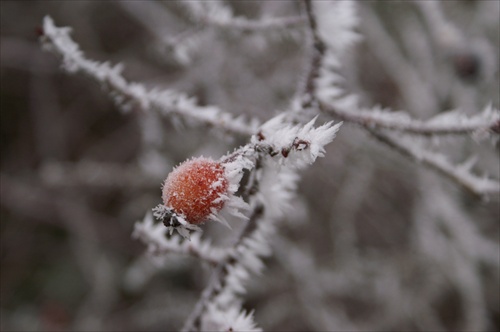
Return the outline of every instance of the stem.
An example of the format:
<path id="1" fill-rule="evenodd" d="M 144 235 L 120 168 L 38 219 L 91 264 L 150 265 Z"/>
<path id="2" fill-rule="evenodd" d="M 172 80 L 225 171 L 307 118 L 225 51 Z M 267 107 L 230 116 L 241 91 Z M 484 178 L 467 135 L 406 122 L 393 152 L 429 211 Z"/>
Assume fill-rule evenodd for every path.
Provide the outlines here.
<path id="1" fill-rule="evenodd" d="M 183 332 L 200 331 L 201 318 L 209 302 L 210 302 L 226 287 L 226 278 L 228 274 L 228 268 L 232 265 L 238 264 L 239 260 L 237 252 L 239 247 L 244 239 L 251 235 L 257 228 L 257 222 L 264 214 L 264 205 L 259 203 L 255 207 L 246 226 L 241 233 L 233 246 L 235 254 L 230 256 L 216 266 L 209 283 L 203 292 L 201 297 L 185 323 L 181 331 Z"/>

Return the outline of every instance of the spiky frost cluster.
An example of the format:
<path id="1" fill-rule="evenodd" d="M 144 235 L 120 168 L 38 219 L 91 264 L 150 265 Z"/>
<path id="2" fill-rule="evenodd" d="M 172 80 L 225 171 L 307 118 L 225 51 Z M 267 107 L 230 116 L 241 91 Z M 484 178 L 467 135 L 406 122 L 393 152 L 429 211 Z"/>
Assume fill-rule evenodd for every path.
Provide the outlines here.
<path id="1" fill-rule="evenodd" d="M 253 312 L 248 313 L 236 307 L 223 310 L 220 310 L 215 303 L 210 303 L 207 308 L 206 314 L 202 317 L 201 326 L 202 331 L 230 331 L 239 332 L 237 331 L 246 332 L 261 332 L 263 330 L 257 326 L 254 320 Z"/>
<path id="2" fill-rule="evenodd" d="M 330 50 L 337 54 L 341 53 L 354 43 L 360 39 L 360 35 L 354 30 L 358 24 L 358 17 L 356 14 L 356 6 L 355 2 L 347 0 L 342 0 L 338 1 L 317 1 L 313 2 L 313 6 L 317 21 L 318 27 L 318 32 L 320 36 L 327 45 Z"/>
<path id="3" fill-rule="evenodd" d="M 208 303 L 205 311 L 201 318 L 201 331 L 263 331 L 259 328 L 257 328 L 253 320 L 253 313 L 246 313 L 242 308 L 242 301 L 241 297 L 246 291 L 245 285 L 252 275 L 259 275 L 264 267 L 262 257 L 269 255 L 271 251 L 268 243 L 270 235 L 275 231 L 271 219 L 264 218 L 258 223 L 257 228 L 236 247 L 229 255 L 229 260 L 221 271 L 222 280 L 218 287 L 217 293 L 213 297 Z"/>
<path id="4" fill-rule="evenodd" d="M 210 241 L 201 239 L 201 232 L 195 232 L 190 237 L 188 232 L 185 237 L 189 236 L 189 242 L 180 236 L 165 236 L 171 231 L 162 224 L 155 221 L 151 213 L 147 213 L 143 220 L 134 225 L 133 237 L 139 239 L 148 246 L 147 253 L 153 257 L 163 256 L 170 253 L 190 255 L 197 257 L 213 265 L 218 263 L 228 256 L 227 250 L 213 246 Z M 180 227 L 179 233 L 182 235 L 183 231 Z"/>
<path id="5" fill-rule="evenodd" d="M 284 121 L 285 115 L 280 115 L 266 122 L 261 128 L 259 134 L 252 137 L 252 143 L 257 145 L 262 144 L 268 144 L 269 152 L 273 159 L 280 164 L 299 169 L 311 164 L 319 157 L 324 156 L 325 151 L 324 146 L 332 141 L 336 134 L 342 123 L 338 123 L 334 125 L 332 121 L 315 128 L 314 124 L 318 118 L 316 117 L 305 125 L 291 125 Z"/>

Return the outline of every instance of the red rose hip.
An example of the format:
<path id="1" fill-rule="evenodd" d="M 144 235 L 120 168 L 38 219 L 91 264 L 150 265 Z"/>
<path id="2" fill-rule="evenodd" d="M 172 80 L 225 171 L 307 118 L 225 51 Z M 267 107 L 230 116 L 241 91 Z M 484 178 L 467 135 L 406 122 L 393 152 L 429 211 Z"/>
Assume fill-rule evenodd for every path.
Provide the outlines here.
<path id="1" fill-rule="evenodd" d="M 224 167 L 218 162 L 211 159 L 200 157 L 201 158 L 191 159 L 181 164 L 170 173 L 164 183 L 162 191 L 162 198 L 165 206 L 172 209 L 176 213 L 182 215 L 190 224 L 199 224 L 206 220 L 212 213 L 220 211 L 223 207 L 225 202 L 224 197 L 227 195 L 229 183 L 225 175 Z"/>

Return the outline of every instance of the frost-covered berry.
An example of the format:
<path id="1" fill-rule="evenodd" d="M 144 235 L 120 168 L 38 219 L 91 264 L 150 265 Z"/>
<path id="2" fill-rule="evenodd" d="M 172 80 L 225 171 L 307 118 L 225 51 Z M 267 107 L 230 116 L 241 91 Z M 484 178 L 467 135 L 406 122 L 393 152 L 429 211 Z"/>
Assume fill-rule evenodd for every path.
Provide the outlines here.
<path id="1" fill-rule="evenodd" d="M 244 156 L 240 155 L 218 161 L 202 157 L 189 160 L 181 164 L 170 173 L 164 183 L 162 190 L 162 198 L 163 202 L 153 209 L 153 216 L 165 225 L 170 235 L 176 230 L 182 237 L 189 239 L 191 231 L 201 231 L 198 225 L 208 220 L 218 221 L 229 227 L 225 216 L 231 215 L 241 219 L 248 218 L 240 211 L 249 209 L 248 204 L 240 197 L 236 195 L 245 169 L 250 169 L 254 164 Z"/>
<path id="2" fill-rule="evenodd" d="M 164 205 L 178 215 L 183 216 L 185 220 L 191 224 L 199 224 L 203 222 L 215 213 L 219 212 L 224 206 L 228 192 L 229 182 L 225 175 L 224 167 L 218 162 L 211 159 L 201 157 L 189 160 L 181 164 L 170 173 L 165 181 L 162 192 L 162 198 Z"/>

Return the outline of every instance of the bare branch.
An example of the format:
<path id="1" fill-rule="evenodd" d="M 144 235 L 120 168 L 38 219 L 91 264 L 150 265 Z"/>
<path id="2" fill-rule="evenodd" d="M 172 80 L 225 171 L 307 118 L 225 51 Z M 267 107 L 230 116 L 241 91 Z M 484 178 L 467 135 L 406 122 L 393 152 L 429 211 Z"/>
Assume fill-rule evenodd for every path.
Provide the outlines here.
<path id="1" fill-rule="evenodd" d="M 428 136 L 433 135 L 456 135 L 471 134 L 475 132 L 486 132 L 495 133 L 495 127 L 500 119 L 500 110 L 495 109 L 491 106 L 487 106 L 481 113 L 470 117 L 456 112 L 447 112 L 427 121 L 420 120 L 411 118 L 407 113 L 399 112 L 392 112 L 388 110 L 381 110 L 377 108 L 369 109 L 345 109 L 331 104 L 321 103 L 321 110 L 330 115 L 343 121 L 357 124 L 365 127 L 387 129 L 408 133 Z"/>
<path id="2" fill-rule="evenodd" d="M 141 84 L 129 82 L 120 74 L 124 68 L 120 65 L 112 66 L 107 63 L 100 63 L 87 59 L 74 41 L 69 36 L 70 28 L 57 28 L 50 17 L 45 17 L 44 21 L 42 42 L 46 48 L 63 58 L 63 67 L 69 72 L 80 72 L 98 82 L 108 89 L 115 98 L 115 102 L 125 110 L 136 109 L 143 111 L 156 111 L 165 116 L 178 116 L 189 122 L 193 121 L 217 128 L 236 135 L 248 136 L 254 133 L 259 121 L 254 119 L 247 124 L 241 117 L 237 118 L 229 113 L 225 113 L 215 106 L 199 106 L 194 99 L 172 90 L 149 90 Z"/>
<path id="3" fill-rule="evenodd" d="M 322 64 L 323 57 L 326 49 L 325 43 L 323 41 L 320 37 L 318 32 L 316 19 L 313 13 L 312 3 L 311 0 L 305 0 L 304 2 L 306 9 L 307 16 L 310 34 L 312 38 L 312 53 L 310 56 L 310 60 L 308 72 L 303 91 L 299 91 L 302 95 L 302 108 L 308 108 L 317 103 L 316 82 L 315 82 L 319 75 Z"/>
<path id="4" fill-rule="evenodd" d="M 393 135 L 384 133 L 380 131 L 366 128 L 370 133 L 380 141 L 395 149 L 402 154 L 431 168 L 437 171 L 444 176 L 452 180 L 460 185 L 465 189 L 479 196 L 496 195 L 500 194 L 500 183 L 496 180 L 485 177 L 478 177 L 470 172 L 471 165 L 468 162 L 461 166 L 456 166 L 450 163 L 444 155 L 426 150 L 423 147 L 416 145 L 414 141 L 410 142 L 403 137 L 396 137 Z"/>
<path id="5" fill-rule="evenodd" d="M 356 123 L 376 137 L 382 142 L 395 149 L 404 155 L 436 170 L 448 178 L 455 181 L 463 187 L 477 195 L 485 195 L 496 194 L 500 192 L 499 183 L 495 180 L 480 178 L 470 172 L 470 168 L 453 166 L 444 156 L 437 153 L 427 151 L 418 147 L 414 143 L 407 142 L 402 138 L 396 138 L 378 129 L 384 128 L 422 135 L 443 134 L 468 134 L 472 132 L 481 131 L 493 133 L 500 118 L 500 112 L 489 106 L 479 115 L 468 118 L 464 116 L 451 113 L 439 116 L 429 121 L 414 120 L 409 115 L 378 110 L 360 110 L 355 96 L 340 99 L 324 100 L 328 98 L 320 98 L 318 110 L 322 112 L 349 122 Z M 310 28 L 315 40 L 315 44 L 322 45 L 322 36 L 318 34 L 315 17 L 316 13 L 312 9 L 310 1 L 306 1 L 308 16 L 310 20 Z M 382 34 L 380 23 L 372 14 L 373 24 L 378 35 Z M 402 57 L 398 62 L 401 68 L 406 68 L 405 61 Z M 320 95 L 324 92 L 313 89 L 311 93 Z M 331 88 L 327 86 L 320 86 L 318 90 Z M 310 96 L 311 100 L 316 100 L 317 96 Z M 408 98 L 409 101 L 417 101 L 413 98 Z M 387 46 L 388 50 L 396 48 Z"/>
<path id="6" fill-rule="evenodd" d="M 228 286 L 228 277 L 232 269 L 234 272 L 234 266 L 245 264 L 241 261 L 252 252 L 251 251 L 243 248 L 248 244 L 245 239 L 253 235 L 259 231 L 261 232 L 266 229 L 257 226 L 258 221 L 264 216 L 264 206 L 260 204 L 255 207 L 251 216 L 246 226 L 233 246 L 233 254 L 218 264 L 207 287 L 205 289 L 194 309 L 186 321 L 181 331 L 200 331 L 201 318 L 209 303 L 214 301 L 215 297 L 223 292 Z M 255 257 L 259 262 L 259 258 Z"/>
<path id="7" fill-rule="evenodd" d="M 159 256 L 171 253 L 177 254 L 190 255 L 205 261 L 214 266 L 225 259 L 229 251 L 228 249 L 219 248 L 213 247 L 209 242 L 200 240 L 200 233 L 196 233 L 191 237 L 191 241 L 187 241 L 177 234 L 167 238 L 165 235 L 167 230 L 162 223 L 153 223 L 153 218 L 151 214 L 147 214 L 142 223 L 136 223 L 133 236 L 140 239 L 143 243 L 147 244 L 149 253 L 155 256 Z"/>
<path id="8" fill-rule="evenodd" d="M 182 1 L 181 3 L 188 12 L 189 17 L 194 22 L 206 26 L 211 26 L 222 29 L 231 30 L 235 30 L 247 33 L 250 32 L 261 32 L 267 30 L 290 29 L 288 28 L 302 27 L 306 22 L 305 17 L 299 16 L 294 16 L 271 18 L 265 18 L 258 20 L 253 20 L 242 17 L 234 16 L 230 9 L 218 2 L 212 2 Z"/>

